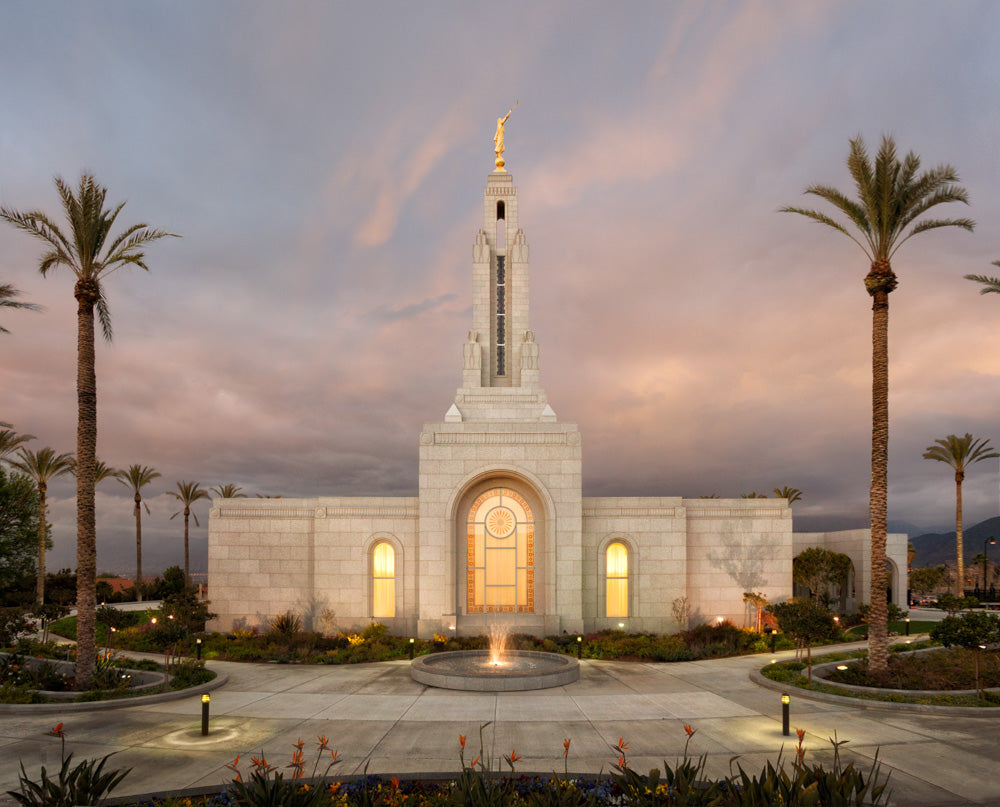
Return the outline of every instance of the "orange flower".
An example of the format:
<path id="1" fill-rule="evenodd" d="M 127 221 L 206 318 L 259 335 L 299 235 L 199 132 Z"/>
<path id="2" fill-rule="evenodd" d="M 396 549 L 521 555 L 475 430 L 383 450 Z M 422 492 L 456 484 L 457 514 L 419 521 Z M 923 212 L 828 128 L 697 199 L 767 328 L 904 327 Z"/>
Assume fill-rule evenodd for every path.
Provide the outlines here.
<path id="1" fill-rule="evenodd" d="M 301 751 L 303 747 L 304 743 L 300 738 L 294 745 L 294 747 Z"/>
<path id="2" fill-rule="evenodd" d="M 624 738 L 620 738 L 618 743 L 615 747 L 618 751 L 623 751 L 628 749 L 628 744 L 624 742 Z"/>
<path id="3" fill-rule="evenodd" d="M 465 735 L 460 735 L 460 744 L 462 749 L 464 749 L 466 745 L 466 739 L 467 739 Z"/>
<path id="4" fill-rule="evenodd" d="M 238 768 L 240 757 L 241 756 L 237 755 L 233 762 L 225 765 L 225 767 L 232 770 L 236 775 L 236 782 L 242 782 L 241 774 Z"/>
<path id="5" fill-rule="evenodd" d="M 469 768 L 474 768 L 479 762 L 481 757 L 477 756 L 470 764 Z"/>
<path id="6" fill-rule="evenodd" d="M 626 761 L 624 756 L 621 756 L 618 761 L 618 766 L 620 769 L 625 767 L 625 765 Z"/>
<path id="7" fill-rule="evenodd" d="M 805 731 L 802 729 L 798 729 L 797 727 L 796 732 L 800 744 L 802 742 L 804 738 Z"/>
<path id="8" fill-rule="evenodd" d="M 394 789 L 398 789 L 400 784 L 400 779 L 399 781 L 398 777 L 393 777 L 391 781 Z"/>
<path id="9" fill-rule="evenodd" d="M 684 724 L 684 729 L 688 737 L 689 737 L 693 736 L 694 732 L 691 725 L 690 724 L 686 724 L 685 726 Z"/>
<path id="10" fill-rule="evenodd" d="M 335 751 L 331 751 L 331 757 L 332 761 L 331 764 L 336 763 L 338 760 L 338 751 L 334 750 Z"/>
<path id="11" fill-rule="evenodd" d="M 64 738 L 66 733 L 63 731 L 63 727 L 64 723 L 60 722 L 51 730 L 45 733 L 48 735 Z"/>
<path id="12" fill-rule="evenodd" d="M 320 735 L 322 736 L 318 736 L 319 751 L 328 750 L 328 738 L 324 735 Z"/>
<path id="13" fill-rule="evenodd" d="M 255 756 L 252 757 L 252 763 L 255 768 L 265 768 L 269 767 L 265 757 L 264 759 L 263 755 L 259 758 Z"/>
<path id="14" fill-rule="evenodd" d="M 568 757 L 568 754 L 570 746 L 571 741 L 567 738 L 568 739 L 564 739 L 564 757 Z"/>
<path id="15" fill-rule="evenodd" d="M 512 752 L 510 756 L 510 759 L 511 763 L 518 761 L 521 757 L 517 755 L 516 754 L 516 749 L 512 748 Z"/>

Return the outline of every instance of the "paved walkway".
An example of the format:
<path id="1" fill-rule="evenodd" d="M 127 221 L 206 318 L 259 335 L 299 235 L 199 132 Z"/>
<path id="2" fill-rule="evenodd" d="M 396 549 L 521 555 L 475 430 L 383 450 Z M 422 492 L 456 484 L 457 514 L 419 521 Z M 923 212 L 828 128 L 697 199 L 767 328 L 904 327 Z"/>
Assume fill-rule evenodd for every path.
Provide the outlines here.
<path id="1" fill-rule="evenodd" d="M 563 739 L 570 738 L 570 772 L 605 772 L 618 758 L 610 747 L 621 737 L 628 743 L 630 764 L 641 772 L 675 759 L 683 751 L 686 723 L 696 730 L 690 751 L 708 755 L 708 776 L 725 775 L 735 755 L 754 773 L 783 748 L 790 757 L 795 738 L 782 737 L 779 696 L 748 681 L 748 671 L 767 663 L 768 655 L 702 662 L 659 664 L 583 661 L 579 683 L 537 692 L 489 694 L 453 692 L 428 688 L 410 680 L 407 662 L 344 666 L 255 665 L 211 661 L 210 666 L 229 675 L 229 682 L 211 695 L 211 735 L 200 736 L 200 700 L 196 697 L 172 702 L 98 712 L 0 716 L 0 792 L 16 788 L 19 759 L 35 775 L 39 765 L 59 767 L 60 741 L 43 733 L 62 720 L 69 750 L 79 758 L 116 752 L 115 767 L 134 767 L 115 795 L 181 789 L 226 781 L 228 772 L 223 766 L 240 753 L 242 763 L 263 752 L 271 764 L 287 765 L 295 741 L 305 740 L 310 771 L 317 735 L 326 735 L 343 760 L 334 771 L 343 775 L 368 770 L 373 773 L 439 772 L 450 775 L 458 771 L 459 734 L 468 735 L 466 762 L 479 754 L 479 726 L 486 722 L 483 751 L 497 761 L 516 748 L 519 772 L 563 771 Z M 885 770 L 892 773 L 893 805 L 1000 804 L 1000 749 L 996 741 L 999 717 L 960 717 L 912 714 L 812 702 L 793 695 L 791 727 L 805 729 L 808 760 L 828 762 L 832 757 L 829 737 L 848 741 L 841 756 L 868 768 L 877 750 Z"/>

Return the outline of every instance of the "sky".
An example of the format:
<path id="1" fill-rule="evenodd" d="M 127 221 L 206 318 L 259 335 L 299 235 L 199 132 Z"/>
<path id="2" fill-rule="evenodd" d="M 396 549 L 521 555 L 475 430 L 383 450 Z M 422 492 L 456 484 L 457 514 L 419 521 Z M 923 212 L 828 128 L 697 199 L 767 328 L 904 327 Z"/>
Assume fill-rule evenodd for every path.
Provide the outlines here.
<path id="1" fill-rule="evenodd" d="M 144 491 L 151 509 L 143 524 L 145 572 L 183 561 L 183 525 L 168 491 L 180 480 L 240 485 L 249 496 L 416 495 L 420 425 L 442 419 L 461 381 L 462 344 L 471 322 L 471 257 L 498 117 L 519 102 L 506 127 L 506 165 L 519 189 L 519 218 L 531 250 L 532 308 L 543 386 L 560 420 L 578 423 L 583 437 L 584 495 L 737 496 L 788 485 L 804 492 L 793 509 L 797 531 L 866 526 L 871 436 L 871 303 L 863 284 L 869 261 L 844 235 L 778 208 L 825 204 L 802 193 L 813 182 L 853 190 L 846 163 L 850 139 L 860 134 L 874 151 L 884 133 L 921 157 L 923 167 L 954 164 L 972 203 L 935 209 L 944 217 L 974 217 L 977 230 L 939 229 L 909 240 L 892 261 L 901 283 L 890 299 L 890 523 L 916 533 L 954 527 L 955 485 L 950 467 L 920 458 L 934 439 L 968 432 L 1000 443 L 1000 296 L 980 296 L 963 274 L 995 274 L 1000 251 L 999 4 L 991 2 L 636 2 L 380 3 L 169 0 L 70 3 L 14 0 L 4 5 L 0 59 L 0 206 L 61 216 L 53 179 L 92 172 L 123 208 L 121 224 L 144 222 L 180 235 L 147 248 L 148 272 L 122 269 L 105 282 L 116 338 L 97 347 L 99 457 L 113 466 L 149 465 L 163 475 Z M 0 228 L 0 276 L 45 310 L 1 312 L 0 419 L 60 452 L 75 449 L 75 306 L 70 272 L 37 273 L 42 244 L 6 224 Z M 98 568 L 134 571 L 134 523 L 128 490 L 113 479 L 98 488 Z M 71 478 L 51 484 L 52 568 L 75 565 L 75 490 Z M 966 524 L 998 515 L 998 460 L 970 468 L 964 487 Z M 209 504 L 199 502 L 192 528 L 193 569 L 204 568 Z"/>

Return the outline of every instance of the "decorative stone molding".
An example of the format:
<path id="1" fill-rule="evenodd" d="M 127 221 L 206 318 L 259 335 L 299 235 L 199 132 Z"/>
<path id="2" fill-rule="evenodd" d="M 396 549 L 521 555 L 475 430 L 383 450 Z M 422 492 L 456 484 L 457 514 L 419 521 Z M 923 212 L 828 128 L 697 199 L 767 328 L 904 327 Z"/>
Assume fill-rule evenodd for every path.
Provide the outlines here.
<path id="1" fill-rule="evenodd" d="M 511 432 L 445 433 L 436 433 L 432 435 L 433 443 L 439 445 L 497 445 L 520 444 L 572 444 L 568 438 L 575 434 L 579 442 L 579 433 L 525 433 Z"/>
<path id="2" fill-rule="evenodd" d="M 419 508 L 415 506 L 403 505 L 379 505 L 377 506 L 330 506 L 325 508 L 327 518 L 362 518 L 371 517 L 416 519 L 419 513 Z"/>
<path id="3" fill-rule="evenodd" d="M 684 508 L 670 507 L 638 507 L 616 506 L 603 506 L 589 507 L 585 505 L 582 511 L 584 517 L 600 518 L 619 517 L 642 517 L 675 518 L 684 516 Z"/>
<path id="4" fill-rule="evenodd" d="M 219 509 L 219 515 L 212 517 L 241 519 L 284 519 L 307 518 L 311 519 L 315 517 L 315 508 L 304 508 L 298 507 L 283 509 L 275 507 L 261 508 L 233 507 L 223 507 Z"/>

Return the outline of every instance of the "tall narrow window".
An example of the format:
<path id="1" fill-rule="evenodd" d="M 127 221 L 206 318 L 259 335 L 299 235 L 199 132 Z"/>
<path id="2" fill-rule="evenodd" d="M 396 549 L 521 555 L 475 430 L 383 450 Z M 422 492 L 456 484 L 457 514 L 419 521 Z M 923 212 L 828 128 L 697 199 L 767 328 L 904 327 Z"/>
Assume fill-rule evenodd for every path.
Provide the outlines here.
<path id="1" fill-rule="evenodd" d="M 527 501 L 516 492 L 505 488 L 495 488 L 480 495 L 470 509 L 467 526 L 467 609 L 469 613 L 510 612 L 530 613 L 534 611 L 534 529 L 532 511 Z"/>
<path id="2" fill-rule="evenodd" d="M 606 553 L 606 617 L 628 617 L 628 551 L 624 544 L 616 542 L 608 546 Z"/>
<path id="3" fill-rule="evenodd" d="M 497 256 L 496 315 L 497 376 L 505 375 L 505 336 L 506 332 L 505 325 L 505 310 L 506 306 L 505 293 L 506 288 L 505 277 L 505 256 Z"/>
<path id="4" fill-rule="evenodd" d="M 385 541 L 375 546 L 372 557 L 373 579 L 373 617 L 395 618 L 395 581 L 394 568 L 395 554 L 393 546 Z"/>

